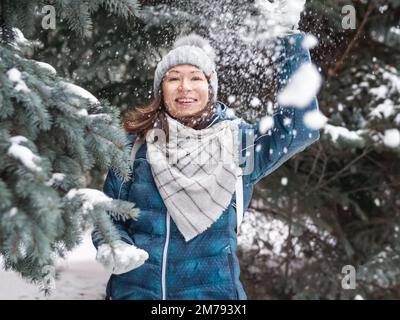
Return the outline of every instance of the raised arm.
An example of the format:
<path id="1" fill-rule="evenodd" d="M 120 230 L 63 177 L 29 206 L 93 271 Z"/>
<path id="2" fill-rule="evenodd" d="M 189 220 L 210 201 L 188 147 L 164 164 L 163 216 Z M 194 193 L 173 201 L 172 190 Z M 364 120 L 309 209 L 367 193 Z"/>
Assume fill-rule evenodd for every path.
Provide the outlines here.
<path id="1" fill-rule="evenodd" d="M 286 106 L 279 106 L 278 110 L 273 118 L 274 122 L 274 127 L 262 135 L 259 130 L 260 124 L 259 120 L 256 124 L 243 124 L 242 129 L 243 134 L 247 128 L 254 136 L 254 143 L 248 147 L 254 148 L 252 151 L 254 155 L 254 167 L 250 174 L 250 181 L 255 183 L 275 170 L 294 155 L 303 150 L 308 146 L 319 139 L 320 135 L 319 130 L 310 129 L 304 124 L 303 115 L 310 111 L 318 110 L 318 103 L 315 96 L 307 107 L 301 109 L 296 107 Z M 302 64 L 311 62 L 309 50 L 304 48 L 302 44 L 304 37 L 304 33 L 296 33 L 282 38 L 283 48 L 282 57 L 278 62 L 280 65 L 278 69 L 278 77 L 280 90 L 286 85 L 287 81 L 299 68 Z M 243 135 L 243 141 L 247 138 Z M 246 146 L 245 141 L 242 146 Z"/>

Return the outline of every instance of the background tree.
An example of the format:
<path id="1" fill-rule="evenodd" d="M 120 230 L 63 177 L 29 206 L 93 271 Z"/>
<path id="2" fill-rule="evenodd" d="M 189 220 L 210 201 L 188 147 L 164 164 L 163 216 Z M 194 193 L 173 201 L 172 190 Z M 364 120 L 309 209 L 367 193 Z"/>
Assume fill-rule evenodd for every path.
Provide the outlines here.
<path id="1" fill-rule="evenodd" d="M 353 299 L 357 296 L 366 299 L 391 299 L 400 297 L 399 268 L 399 201 L 397 195 L 399 191 L 399 146 L 400 142 L 399 125 L 400 78 L 399 73 L 400 1 L 315 1 L 309 1 L 302 23 L 302 29 L 318 36 L 319 45 L 312 53 L 313 58 L 320 67 L 325 80 L 319 95 L 320 108 L 330 121 L 321 129 L 321 139 L 307 150 L 296 156 L 281 169 L 267 178 L 256 189 L 256 199 L 262 199 L 262 204 L 254 200 L 252 208 L 285 222 L 286 240 L 281 252 L 277 255 L 269 251 L 263 255 L 256 249 L 253 253 L 243 252 L 244 274 L 247 283 L 254 283 L 252 279 L 271 286 L 248 286 L 259 290 L 253 292 L 251 296 L 293 299 Z M 357 11 L 356 30 L 343 30 L 341 9 L 344 4 L 352 4 Z M 356 288 L 351 290 L 342 289 L 342 267 L 351 264 L 356 270 Z M 267 240 L 260 243 L 260 248 L 274 246 L 273 240 Z M 255 264 L 258 268 L 252 274 L 247 267 Z M 264 257 L 256 260 L 252 259 L 253 254 Z M 266 272 L 265 265 L 270 266 Z"/>

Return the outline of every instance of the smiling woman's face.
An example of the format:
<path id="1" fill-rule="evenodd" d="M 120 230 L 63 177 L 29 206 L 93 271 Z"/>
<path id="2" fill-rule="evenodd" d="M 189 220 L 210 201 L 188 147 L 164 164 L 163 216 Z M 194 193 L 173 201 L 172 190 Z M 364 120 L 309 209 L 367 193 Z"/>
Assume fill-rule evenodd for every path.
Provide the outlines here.
<path id="1" fill-rule="evenodd" d="M 196 67 L 191 65 L 177 65 L 169 70 L 164 77 L 162 84 L 162 88 L 164 101 L 167 110 L 174 118 L 189 117 L 198 113 L 205 108 L 209 100 L 209 91 L 208 80 L 202 71 Z"/>

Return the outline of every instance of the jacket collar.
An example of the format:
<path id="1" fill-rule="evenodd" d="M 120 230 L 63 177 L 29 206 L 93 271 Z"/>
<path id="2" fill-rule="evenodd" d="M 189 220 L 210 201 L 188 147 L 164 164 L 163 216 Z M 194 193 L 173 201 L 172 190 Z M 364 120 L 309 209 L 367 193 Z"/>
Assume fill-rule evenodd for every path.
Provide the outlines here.
<path id="1" fill-rule="evenodd" d="M 217 106 L 217 110 L 216 111 L 210 119 L 207 128 L 211 127 L 214 124 L 226 119 L 227 117 L 226 112 L 228 108 L 225 104 L 219 101 L 216 102 Z"/>

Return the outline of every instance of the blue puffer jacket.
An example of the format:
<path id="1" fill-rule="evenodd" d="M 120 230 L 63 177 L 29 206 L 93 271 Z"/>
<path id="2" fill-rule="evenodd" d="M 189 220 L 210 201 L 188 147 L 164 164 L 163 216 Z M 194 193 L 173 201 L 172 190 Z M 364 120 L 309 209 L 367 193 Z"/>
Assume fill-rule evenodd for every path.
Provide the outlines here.
<path id="1" fill-rule="evenodd" d="M 140 210 L 140 216 L 137 221 L 129 220 L 125 222 L 114 221 L 120 233 L 122 240 L 145 250 L 149 253 L 149 258 L 141 267 L 120 275 L 111 275 L 107 287 L 107 299 L 248 299 L 239 278 L 240 274 L 239 262 L 236 253 L 237 246 L 235 193 L 230 204 L 220 217 L 211 227 L 188 242 L 186 242 L 168 213 L 154 181 L 146 154 L 147 147 L 144 143 L 138 150 L 133 166 L 133 181 L 122 183 L 113 171 L 109 170 L 104 186 L 104 191 L 108 196 L 134 202 Z M 244 132 L 254 133 L 254 142 L 251 146 L 254 168 L 243 176 L 243 187 L 244 209 L 249 205 L 255 183 L 272 172 L 294 155 L 303 150 L 309 145 L 319 139 L 319 131 L 307 128 L 303 123 L 303 116 L 306 112 L 318 109 L 317 99 L 313 99 L 309 106 L 303 109 L 288 107 L 283 108 L 274 116 L 275 127 L 264 135 L 259 133 L 259 124 L 242 123 L 243 140 L 247 139 Z M 278 75 L 281 80 L 288 79 L 301 64 L 310 61 L 309 51 L 301 46 L 304 34 L 296 34 L 283 38 L 286 55 Z M 235 118 L 234 116 L 228 117 L 227 108 L 223 103 L 218 102 L 218 110 L 210 120 L 209 126 L 221 121 Z M 248 147 L 242 154 L 246 160 L 241 166 L 247 166 Z M 283 125 L 283 118 L 291 118 L 290 124 Z M 129 138 L 134 142 L 135 136 L 129 133 Z M 100 243 L 93 243 L 97 247 Z"/>

